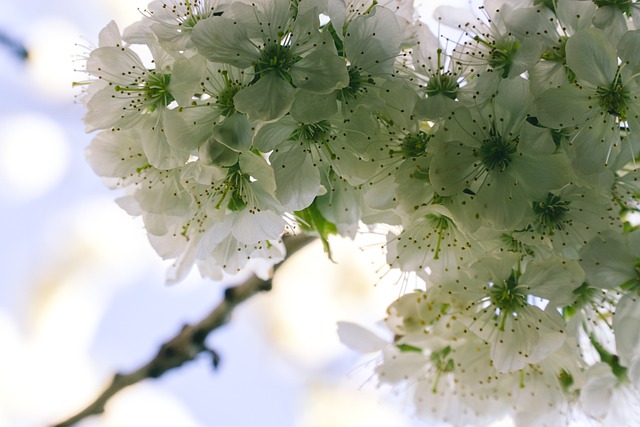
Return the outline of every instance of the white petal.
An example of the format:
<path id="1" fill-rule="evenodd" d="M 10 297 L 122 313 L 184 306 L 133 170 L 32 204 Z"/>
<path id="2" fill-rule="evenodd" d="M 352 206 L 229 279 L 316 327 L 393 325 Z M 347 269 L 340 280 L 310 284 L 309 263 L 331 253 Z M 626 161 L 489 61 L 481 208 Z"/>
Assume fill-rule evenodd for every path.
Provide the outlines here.
<path id="1" fill-rule="evenodd" d="M 627 61 L 634 67 L 636 72 L 640 71 L 640 58 L 638 54 L 638 46 L 640 46 L 640 30 L 627 31 L 618 43 L 618 54 L 623 61 Z"/>
<path id="2" fill-rule="evenodd" d="M 112 20 L 100 31 L 98 41 L 98 45 L 101 47 L 121 45 L 122 43 L 121 35 L 118 27 L 116 23 Z"/>
<path id="3" fill-rule="evenodd" d="M 416 104 L 414 113 L 420 118 L 435 119 L 446 116 L 458 106 L 458 103 L 445 95 L 439 93 L 424 99 L 420 99 Z"/>
<path id="4" fill-rule="evenodd" d="M 273 195 L 276 189 L 275 179 L 273 169 L 265 160 L 262 156 L 257 155 L 250 151 L 240 153 L 238 161 L 242 172 L 250 175 L 261 188 L 269 194 Z"/>
<path id="5" fill-rule="evenodd" d="M 199 21 L 194 27 L 192 33 L 192 39 L 197 48 L 199 53 L 203 55 L 212 62 L 220 62 L 230 64 L 242 68 L 249 68 L 260 55 L 259 49 L 252 43 L 247 34 L 246 28 L 239 22 L 219 16 L 215 16 Z"/>
<path id="6" fill-rule="evenodd" d="M 149 186 L 136 192 L 134 196 L 136 200 L 145 212 L 154 213 L 160 215 L 173 215 L 177 216 L 184 215 L 188 210 L 191 200 L 190 196 L 184 191 L 179 179 L 179 173 L 165 173 L 160 171 L 150 175 L 148 180 Z"/>
<path id="7" fill-rule="evenodd" d="M 219 124 L 214 127 L 212 134 L 216 140 L 233 150 L 239 152 L 247 150 L 251 147 L 251 142 L 253 134 L 252 126 L 244 114 L 234 113 L 227 117 Z"/>
<path id="8" fill-rule="evenodd" d="M 629 367 L 633 358 L 637 355 L 640 349 L 640 300 L 631 294 L 627 294 L 621 299 L 616 306 L 615 313 L 613 317 L 613 328 L 615 333 L 616 347 L 617 353 L 623 366 Z"/>
<path id="9" fill-rule="evenodd" d="M 103 131 L 96 135 L 92 141 L 86 152 L 87 159 L 95 173 L 100 176 L 107 177 L 114 177 L 123 178 L 135 173 L 137 169 L 143 167 L 147 162 L 146 156 L 144 156 L 140 142 L 137 133 L 124 131 L 119 132 L 107 131 Z"/>
<path id="10" fill-rule="evenodd" d="M 323 94 L 318 94 L 299 89 L 296 93 L 291 109 L 291 116 L 297 121 L 303 123 L 316 123 L 320 121 L 325 120 L 337 113 L 338 109 L 338 105 L 335 93 Z"/>
<path id="11" fill-rule="evenodd" d="M 343 321 L 337 322 L 338 330 L 337 332 L 341 342 L 351 349 L 361 353 L 369 353 L 379 351 L 386 347 L 389 343 L 364 327 L 354 323 Z"/>
<path id="12" fill-rule="evenodd" d="M 640 387 L 640 353 L 634 355 L 630 363 L 628 374 L 629 378 L 636 388 Z"/>
<path id="13" fill-rule="evenodd" d="M 524 217 L 529 204 L 529 196 L 518 184 L 516 179 L 510 174 L 506 172 L 493 171 L 489 173 L 484 181 L 483 185 L 478 191 L 472 206 L 479 214 L 482 221 L 486 221 L 486 225 L 490 225 L 497 230 L 504 230 L 514 228 L 521 222 Z"/>
<path id="14" fill-rule="evenodd" d="M 146 72 L 146 68 L 137 54 L 132 50 L 128 48 L 114 47 L 101 47 L 91 52 L 86 64 L 86 72 L 110 82 L 116 82 L 122 85 L 136 84 L 140 78 L 141 73 Z"/>
<path id="15" fill-rule="evenodd" d="M 546 312 L 534 306 L 527 306 L 518 311 L 518 316 L 507 315 L 503 331 L 498 331 L 491 341 L 491 357 L 497 370 L 501 372 L 513 372 L 524 368 L 529 364 L 539 363 L 552 353 L 562 346 L 565 340 L 565 335 L 562 329 L 563 319 L 557 312 Z"/>
<path id="16" fill-rule="evenodd" d="M 587 372 L 589 378 L 586 383 L 582 388 L 580 394 L 580 401 L 584 409 L 587 414 L 596 417 L 605 417 L 610 408 L 614 388 L 617 382 L 615 375 L 611 372 L 611 368 L 607 365 L 603 363 L 599 363 L 589 368 Z"/>
<path id="17" fill-rule="evenodd" d="M 548 61 L 540 61 L 528 70 L 531 92 L 536 96 L 548 89 L 561 87 L 569 83 L 566 70 L 563 63 Z"/>
<path id="18" fill-rule="evenodd" d="M 206 106 L 186 108 L 177 108 L 167 111 L 164 116 L 164 130 L 169 144 L 176 149 L 189 151 L 194 150 L 201 146 L 205 141 L 211 137 L 212 130 L 215 123 L 218 118 L 217 110 Z"/>
<path id="19" fill-rule="evenodd" d="M 402 39 L 402 33 L 394 13 L 387 9 L 379 6 L 373 8 L 372 12 L 358 16 L 349 24 L 344 42 L 344 50 L 349 61 L 358 68 L 372 74 L 389 73 L 393 72 L 393 65 L 395 57 L 399 52 Z"/>
<path id="20" fill-rule="evenodd" d="M 542 41 L 535 37 L 528 37 L 523 40 L 521 45 L 517 50 L 513 56 L 512 62 L 510 67 L 508 76 L 510 79 L 520 75 L 534 66 L 539 61 L 540 57 L 544 50 L 544 45 Z"/>
<path id="21" fill-rule="evenodd" d="M 470 23 L 476 22 L 478 18 L 469 8 L 449 6 L 438 6 L 433 13 L 433 18 L 440 21 L 445 25 L 455 28 L 463 28 Z"/>
<path id="22" fill-rule="evenodd" d="M 267 124 L 261 127 L 254 138 L 253 145 L 259 150 L 266 153 L 279 147 L 284 143 L 289 140 L 292 134 L 298 125 L 294 120 L 287 116 L 276 122 Z"/>
<path id="23" fill-rule="evenodd" d="M 435 191 L 442 196 L 449 196 L 461 193 L 464 188 L 468 187 L 471 183 L 469 179 L 474 177 L 477 171 L 477 159 L 471 149 L 461 142 L 457 141 L 448 141 L 443 144 L 443 150 L 435 153 L 429 172 L 429 177 Z"/>
<path id="24" fill-rule="evenodd" d="M 580 252 L 581 256 L 581 263 L 590 285 L 605 289 L 610 289 L 618 286 L 626 282 L 637 275 L 634 266 L 634 254 L 631 254 L 621 235 L 610 233 L 592 239 L 588 244 L 584 246 Z"/>
<path id="25" fill-rule="evenodd" d="M 550 129 L 535 126 L 525 121 L 521 126 L 520 131 L 520 137 L 519 150 L 525 154 L 539 156 L 547 156 L 552 154 L 556 149 Z"/>
<path id="26" fill-rule="evenodd" d="M 198 245 L 197 258 L 200 259 L 205 259 L 211 256 L 211 254 L 221 242 L 227 238 L 231 232 L 232 228 L 233 219 L 231 215 L 226 215 L 223 219 L 213 224 L 203 235 Z M 224 215 L 221 209 L 218 215 Z"/>
<path id="27" fill-rule="evenodd" d="M 376 371 L 381 381 L 392 384 L 404 381 L 410 378 L 414 378 L 424 370 L 428 363 L 428 357 L 421 353 L 412 351 L 402 352 L 393 346 L 383 351 L 384 359 L 384 363 L 377 367 Z"/>
<path id="28" fill-rule="evenodd" d="M 313 163 L 312 157 L 299 147 L 295 146 L 287 151 L 281 151 L 272 153 L 270 160 L 274 170 L 277 186 L 276 195 L 282 204 L 292 211 L 300 210 L 310 205 L 313 200 L 318 194 L 320 190 L 320 175 L 318 169 Z"/>
<path id="29" fill-rule="evenodd" d="M 572 291 L 583 283 L 585 278 L 585 274 L 577 261 L 569 261 L 563 260 L 557 257 L 553 257 L 546 260 L 540 261 L 533 261 L 528 264 L 526 270 L 519 280 L 519 283 L 528 287 L 530 294 L 547 299 L 555 306 L 560 306 L 572 304 L 575 300 L 575 296 Z"/>
<path id="30" fill-rule="evenodd" d="M 289 111 L 294 99 L 295 89 L 286 80 L 282 79 L 274 72 L 269 72 L 261 77 L 256 83 L 241 90 L 234 96 L 234 103 L 237 110 L 246 114 L 253 120 L 270 121 L 283 117 Z"/>
<path id="31" fill-rule="evenodd" d="M 528 81 L 519 77 L 508 79 L 502 80 L 498 86 L 498 92 L 495 97 L 495 104 L 496 116 L 500 117 L 500 121 L 496 122 L 498 134 L 506 137 L 512 132 L 519 127 L 529 112 L 532 100 L 532 96 L 529 90 L 529 85 Z"/>
<path id="32" fill-rule="evenodd" d="M 168 88 L 169 91 L 179 105 L 186 106 L 190 104 L 194 95 L 200 89 L 200 84 L 207 69 L 206 59 L 200 55 L 194 55 L 192 58 L 176 61 L 173 65 L 171 79 Z"/>
<path id="33" fill-rule="evenodd" d="M 343 58 L 339 57 L 328 49 L 318 49 L 294 64 L 290 71 L 293 82 L 296 87 L 316 93 L 327 94 L 332 92 L 336 89 L 344 87 L 348 84 L 349 80 L 346 63 Z"/>
<path id="34" fill-rule="evenodd" d="M 177 284 L 185 278 L 191 270 L 197 249 L 197 245 L 194 243 L 187 245 L 186 250 L 174 262 L 170 268 L 166 271 L 166 283 L 169 285 Z"/>
<path id="35" fill-rule="evenodd" d="M 120 96 L 119 92 L 115 91 L 113 86 L 110 85 L 105 87 L 91 96 L 86 105 L 87 111 L 83 119 L 86 132 L 90 132 L 101 129 L 109 129 L 113 127 L 128 128 L 141 119 L 141 115 L 136 112 L 127 111 L 130 106 L 131 98 Z"/>
<path id="36" fill-rule="evenodd" d="M 190 154 L 187 150 L 174 149 L 168 142 L 165 134 L 158 126 L 154 129 L 141 132 L 141 138 L 143 150 L 151 165 L 159 169 L 172 169 L 184 165 L 188 159 Z"/>
<path id="37" fill-rule="evenodd" d="M 281 235 L 286 224 L 282 217 L 273 212 L 264 210 L 259 212 L 252 213 L 247 209 L 242 210 L 234 215 L 232 234 L 239 242 L 246 244 L 253 244 L 265 240 L 275 240 Z"/>
<path id="38" fill-rule="evenodd" d="M 583 123 L 592 115 L 590 106 L 594 105 L 596 102 L 589 99 L 593 96 L 593 91 L 578 88 L 572 85 L 547 90 L 540 95 L 534 104 L 538 119 L 541 124 L 545 126 L 557 129 L 568 127 L 577 123 Z"/>
<path id="39" fill-rule="evenodd" d="M 598 86 L 609 86 L 613 81 L 617 67 L 617 57 L 616 50 L 605 33 L 601 29 L 590 28 L 578 32 L 568 39 L 566 45 L 566 58 L 567 64 L 571 70 L 575 73 L 578 80 L 583 80 Z"/>

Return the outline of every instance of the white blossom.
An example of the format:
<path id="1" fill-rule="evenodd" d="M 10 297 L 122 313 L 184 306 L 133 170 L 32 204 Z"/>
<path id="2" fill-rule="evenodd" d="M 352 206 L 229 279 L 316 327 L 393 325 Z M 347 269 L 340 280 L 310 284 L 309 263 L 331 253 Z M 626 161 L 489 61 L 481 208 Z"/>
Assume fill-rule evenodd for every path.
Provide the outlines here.
<path id="1" fill-rule="evenodd" d="M 635 220 L 640 212 L 640 101 L 640 17 L 638 1 L 487 0 L 479 13 L 444 5 L 436 10 L 437 21 L 452 28 L 446 37 L 419 21 L 410 1 L 275 0 L 153 0 L 135 24 L 121 31 L 113 21 L 100 32 L 98 46 L 86 57 L 83 102 L 87 131 L 98 131 L 86 152 L 89 164 L 109 187 L 122 191 L 118 203 L 129 215 L 141 217 L 152 247 L 162 258 L 173 261 L 166 280 L 179 283 L 195 265 L 203 277 L 217 280 L 248 269 L 268 279 L 272 266 L 286 258 L 283 240 L 291 232 L 316 234 L 331 258 L 331 235 L 355 238 L 362 233 L 379 233 L 382 241 L 372 246 L 386 257 L 380 273 L 420 282 L 412 292 L 406 285 L 388 306 L 384 338 L 364 327 L 341 322 L 337 334 L 350 348 L 376 358 L 372 376 L 407 396 L 419 418 L 451 425 L 487 425 L 507 415 L 519 426 L 552 426 L 585 419 L 604 425 L 632 425 L 638 419 L 640 372 L 639 294 L 640 236 Z M 142 60 L 145 49 L 153 61 Z"/>

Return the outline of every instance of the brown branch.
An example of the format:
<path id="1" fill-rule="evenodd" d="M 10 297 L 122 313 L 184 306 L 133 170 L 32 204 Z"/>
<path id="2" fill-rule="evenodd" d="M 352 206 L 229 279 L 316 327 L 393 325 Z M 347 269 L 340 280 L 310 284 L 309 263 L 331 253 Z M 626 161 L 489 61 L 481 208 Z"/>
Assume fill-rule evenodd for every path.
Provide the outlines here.
<path id="1" fill-rule="evenodd" d="M 161 346 L 156 356 L 145 365 L 133 372 L 126 374 L 116 373 L 107 388 L 93 402 L 80 412 L 64 421 L 54 425 L 53 427 L 69 427 L 87 417 L 103 413 L 106 405 L 110 398 L 124 388 L 148 378 L 157 378 L 172 369 L 176 368 L 193 359 L 201 353 L 211 353 L 214 359 L 214 366 L 217 362 L 217 355 L 205 346 L 205 340 L 210 333 L 226 323 L 235 307 L 257 293 L 270 290 L 272 283 L 271 279 L 265 281 L 253 275 L 250 279 L 240 285 L 227 288 L 224 293 L 224 298 L 206 317 L 196 324 L 185 325 L 179 333 Z M 288 236 L 284 239 L 287 252 L 285 260 L 298 250 L 314 239 L 314 237 L 305 235 Z M 281 262 L 274 267 L 274 272 L 283 263 Z"/>

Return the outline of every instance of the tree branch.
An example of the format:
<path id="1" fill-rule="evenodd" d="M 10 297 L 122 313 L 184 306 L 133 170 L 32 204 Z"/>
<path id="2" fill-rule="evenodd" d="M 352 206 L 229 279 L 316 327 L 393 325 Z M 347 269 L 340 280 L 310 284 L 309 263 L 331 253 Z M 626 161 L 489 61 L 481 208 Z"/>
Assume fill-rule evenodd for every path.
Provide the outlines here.
<path id="1" fill-rule="evenodd" d="M 93 402 L 80 412 L 64 421 L 54 425 L 53 427 L 69 427 L 87 417 L 103 413 L 106 405 L 110 398 L 124 388 L 146 379 L 159 377 L 170 370 L 176 368 L 193 359 L 201 353 L 212 353 L 214 366 L 217 364 L 217 355 L 211 350 L 205 346 L 205 340 L 210 333 L 227 322 L 235 307 L 257 293 L 270 290 L 272 285 L 272 279 L 263 280 L 253 276 L 243 284 L 225 289 L 224 298 L 209 314 L 198 323 L 185 325 L 179 333 L 161 346 L 155 357 L 142 367 L 133 372 L 126 374 L 116 373 L 108 386 Z M 284 237 L 287 254 L 285 260 L 274 266 L 274 271 L 295 252 L 316 238 L 306 235 Z"/>
<path id="2" fill-rule="evenodd" d="M 19 59 L 23 61 L 27 60 L 29 56 L 29 52 L 24 45 L 15 39 L 6 34 L 0 30 L 0 45 L 5 47 L 14 55 Z"/>

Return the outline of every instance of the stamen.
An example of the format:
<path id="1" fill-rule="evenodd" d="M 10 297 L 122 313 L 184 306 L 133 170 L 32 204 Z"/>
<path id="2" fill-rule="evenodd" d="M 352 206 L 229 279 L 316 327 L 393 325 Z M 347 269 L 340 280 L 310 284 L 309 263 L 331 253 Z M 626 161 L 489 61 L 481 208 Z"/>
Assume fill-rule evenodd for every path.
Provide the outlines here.
<path id="1" fill-rule="evenodd" d="M 516 141 L 510 141 L 505 139 L 493 130 L 491 130 L 488 139 L 483 140 L 480 150 L 481 159 L 487 170 L 492 171 L 496 170 L 500 172 L 505 171 L 512 161 L 512 157 L 516 150 Z"/>

